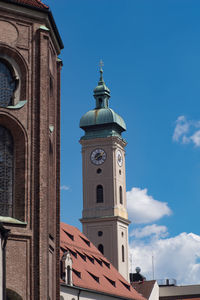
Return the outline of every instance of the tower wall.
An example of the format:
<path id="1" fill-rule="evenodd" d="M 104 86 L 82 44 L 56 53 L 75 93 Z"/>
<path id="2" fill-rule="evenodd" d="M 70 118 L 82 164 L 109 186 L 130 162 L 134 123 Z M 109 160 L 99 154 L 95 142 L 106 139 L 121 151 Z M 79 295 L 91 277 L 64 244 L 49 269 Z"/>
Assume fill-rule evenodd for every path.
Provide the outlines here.
<path id="1" fill-rule="evenodd" d="M 25 300 L 51 299 L 52 300 L 59 299 L 59 201 L 60 126 L 60 74 L 61 64 L 57 57 L 60 52 L 60 45 L 50 21 L 48 10 L 42 9 L 36 9 L 0 1 L 0 58 L 13 68 L 18 77 L 18 85 L 14 101 L 7 107 L 0 107 L 0 125 L 7 129 L 13 137 L 14 159 L 13 171 L 14 175 L 13 182 L 13 211 L 11 216 L 0 216 L 0 221 L 4 223 L 5 227 L 11 230 L 9 236 L 7 244 L 6 271 L 6 281 L 7 295 L 12 299 L 18 296 Z"/>
<path id="2" fill-rule="evenodd" d="M 101 61 L 100 78 L 97 86 L 94 90 L 94 97 L 96 101 L 96 107 L 83 115 L 80 121 L 80 126 L 86 133 L 81 137 L 83 170 L 83 209 L 81 222 L 83 226 L 83 232 L 95 245 L 113 264 L 124 277 L 129 281 L 128 252 L 128 227 L 129 223 L 127 211 L 126 196 L 125 150 L 126 143 L 121 136 L 122 132 L 126 130 L 126 125 L 123 119 L 109 107 L 110 90 L 106 85 L 103 78 L 102 62 Z"/>

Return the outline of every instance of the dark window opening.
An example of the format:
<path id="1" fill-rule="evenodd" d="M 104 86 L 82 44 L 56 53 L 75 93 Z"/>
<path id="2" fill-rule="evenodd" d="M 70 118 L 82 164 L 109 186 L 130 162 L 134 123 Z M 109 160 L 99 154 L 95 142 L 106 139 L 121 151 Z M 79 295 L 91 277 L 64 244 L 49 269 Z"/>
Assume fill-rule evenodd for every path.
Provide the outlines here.
<path id="1" fill-rule="evenodd" d="M 63 230 L 68 237 L 73 241 L 74 240 L 74 236 L 66 231 L 64 230 Z"/>
<path id="2" fill-rule="evenodd" d="M 103 203 L 103 186 L 102 185 L 98 185 L 96 189 L 96 202 L 99 203 Z"/>
<path id="3" fill-rule="evenodd" d="M 75 275 L 79 278 L 81 278 L 81 272 L 80 272 L 73 268 L 72 270 Z"/>
<path id="4" fill-rule="evenodd" d="M 104 265 L 103 264 L 101 260 L 94 256 L 93 257 L 95 261 L 97 261 L 100 266 Z"/>
<path id="5" fill-rule="evenodd" d="M 90 241 L 86 239 L 81 236 L 80 237 L 89 248 L 90 246 Z"/>
<path id="6" fill-rule="evenodd" d="M 102 102 L 103 104 L 102 98 L 99 98 L 99 106 L 102 107 Z"/>
<path id="7" fill-rule="evenodd" d="M 110 269 L 110 263 L 101 258 L 102 262 L 104 263 L 106 267 Z"/>
<path id="8" fill-rule="evenodd" d="M 96 276 L 88 271 L 87 271 L 93 279 L 99 283 L 99 277 Z"/>
<path id="9" fill-rule="evenodd" d="M 103 232 L 102 231 L 98 231 L 98 236 L 103 236 Z"/>
<path id="10" fill-rule="evenodd" d="M 12 103 L 13 95 L 16 88 L 16 81 L 10 69 L 6 63 L 2 60 L 0 60 L 0 107 L 6 107 L 13 104 Z"/>
<path id="11" fill-rule="evenodd" d="M 13 143 L 13 139 L 10 133 L 7 129 L 2 126 L 0 126 L 0 216 L 6 216 L 13 217 L 13 162 L 14 158 Z"/>
<path id="12" fill-rule="evenodd" d="M 85 253 L 84 253 L 89 261 L 93 264 L 94 264 L 94 258 L 90 256 Z"/>
<path id="13" fill-rule="evenodd" d="M 97 170 L 98 175 L 99 174 L 103 173 L 102 172 L 102 171 L 99 167 Z"/>
<path id="14" fill-rule="evenodd" d="M 98 249 L 103 255 L 104 253 L 104 246 L 101 244 L 98 245 Z"/>
<path id="15" fill-rule="evenodd" d="M 122 187 L 120 185 L 119 190 L 120 200 L 120 204 L 123 204 L 123 196 Z"/>
<path id="16" fill-rule="evenodd" d="M 116 284 L 114 280 L 112 280 L 106 276 L 104 274 L 104 276 L 115 288 Z"/>
<path id="17" fill-rule="evenodd" d="M 86 261 L 86 256 L 77 250 L 76 250 L 80 257 L 85 261 Z"/>
<path id="18" fill-rule="evenodd" d="M 51 74 L 49 78 L 50 94 L 52 97 L 53 94 L 54 84 L 53 79 Z"/>
<path id="19" fill-rule="evenodd" d="M 120 280 L 120 281 L 123 285 L 125 287 L 130 291 L 130 285 L 129 285 L 124 282 Z"/>
<path id="20" fill-rule="evenodd" d="M 71 283 L 71 273 L 70 266 L 67 266 L 67 284 L 70 285 Z"/>
<path id="21" fill-rule="evenodd" d="M 125 255 L 124 246 L 122 244 L 122 262 L 125 262 Z"/>

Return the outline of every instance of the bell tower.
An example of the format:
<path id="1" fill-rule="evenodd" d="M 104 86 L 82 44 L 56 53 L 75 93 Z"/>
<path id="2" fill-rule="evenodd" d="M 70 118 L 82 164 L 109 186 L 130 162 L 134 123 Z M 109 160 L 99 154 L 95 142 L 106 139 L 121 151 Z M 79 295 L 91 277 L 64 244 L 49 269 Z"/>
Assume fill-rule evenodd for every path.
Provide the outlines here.
<path id="1" fill-rule="evenodd" d="M 86 133 L 81 137 L 80 142 L 82 146 L 83 191 L 83 209 L 81 222 L 83 227 L 83 232 L 95 245 L 112 263 L 125 278 L 129 281 L 128 258 L 128 227 L 129 223 L 127 212 L 126 198 L 125 163 L 125 151 L 126 141 L 121 137 L 122 132 L 126 130 L 126 126 L 123 119 L 109 107 L 110 92 L 103 79 L 103 71 L 101 66 L 100 71 L 100 79 L 97 86 L 94 90 L 94 97 L 96 101 L 96 105 L 95 109 L 89 111 L 80 119 L 80 126 Z"/>

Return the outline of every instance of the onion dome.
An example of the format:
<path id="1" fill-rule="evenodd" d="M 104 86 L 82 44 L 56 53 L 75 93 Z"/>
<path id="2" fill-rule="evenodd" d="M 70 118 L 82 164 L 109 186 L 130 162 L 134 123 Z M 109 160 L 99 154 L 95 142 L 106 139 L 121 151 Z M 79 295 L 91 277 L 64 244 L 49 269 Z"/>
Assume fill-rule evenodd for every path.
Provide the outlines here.
<path id="1" fill-rule="evenodd" d="M 121 138 L 121 133 L 126 130 L 126 125 L 124 121 L 121 116 L 114 112 L 109 106 L 110 90 L 106 85 L 103 78 L 103 71 L 101 66 L 100 71 L 100 79 L 97 86 L 94 90 L 94 97 L 96 101 L 96 105 L 95 109 L 89 111 L 83 115 L 80 121 L 80 127 L 85 131 L 85 135 L 80 139 L 89 139 L 102 137 L 117 136 Z"/>

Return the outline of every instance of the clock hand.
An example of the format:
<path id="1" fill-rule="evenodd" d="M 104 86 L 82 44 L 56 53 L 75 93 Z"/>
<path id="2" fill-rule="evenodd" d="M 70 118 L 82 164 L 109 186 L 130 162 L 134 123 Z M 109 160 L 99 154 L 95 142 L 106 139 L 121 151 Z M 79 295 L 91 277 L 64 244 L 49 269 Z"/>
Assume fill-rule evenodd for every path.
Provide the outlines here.
<path id="1" fill-rule="evenodd" d="M 99 160 L 102 156 L 101 152 L 100 154 L 99 152 L 95 157 L 96 160 Z"/>

